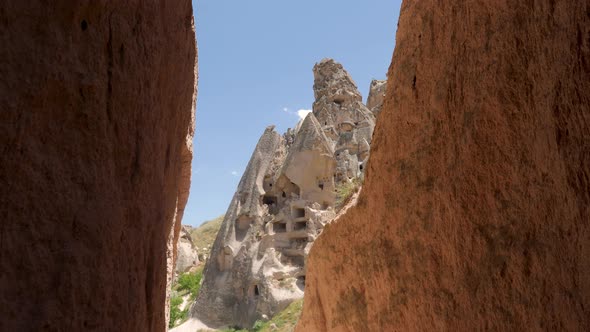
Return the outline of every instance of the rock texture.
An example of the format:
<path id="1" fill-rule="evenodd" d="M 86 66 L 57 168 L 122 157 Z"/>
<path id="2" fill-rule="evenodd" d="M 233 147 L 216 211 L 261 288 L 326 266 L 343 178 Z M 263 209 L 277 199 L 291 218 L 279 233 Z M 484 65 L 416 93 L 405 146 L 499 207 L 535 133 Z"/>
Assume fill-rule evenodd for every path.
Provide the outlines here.
<path id="1" fill-rule="evenodd" d="M 367 100 L 367 106 L 373 113 L 376 117 L 381 112 L 381 108 L 384 100 L 387 84 L 386 85 L 387 81 L 383 80 L 372 80 L 370 87 L 369 94 Z"/>
<path id="2" fill-rule="evenodd" d="M 326 227 L 309 254 L 304 310 L 296 331 L 461 331 L 494 330 L 500 331 L 547 330 L 590 331 L 590 112 L 590 6 L 588 1 L 458 1 L 403 1 L 384 107 L 377 125 L 365 182 L 356 207 Z"/>
<path id="3" fill-rule="evenodd" d="M 196 61 L 195 35 L 190 1 L 168 1 L 81 2 L 59 1 L 5 1 L 0 4 L 0 78 L 0 212 L 0 331 L 165 331 L 166 262 L 168 237 L 177 238 L 183 211 L 188 195 L 192 146 Z"/>
<path id="4" fill-rule="evenodd" d="M 326 224 L 334 218 L 338 186 L 361 178 L 363 173 L 362 164 L 369 156 L 369 146 L 375 122 L 373 115 L 363 104 L 356 85 L 341 65 L 328 58 L 314 66 L 314 89 L 316 100 L 311 113 L 292 130 L 281 136 L 269 126 L 260 139 L 228 209 L 204 271 L 204 281 L 198 298 L 191 310 L 192 316 L 211 326 L 234 326 L 249 327 L 264 315 L 271 317 L 302 296 L 305 285 L 305 261 L 313 242 Z"/>
<path id="5" fill-rule="evenodd" d="M 175 267 L 175 273 L 180 274 L 186 272 L 193 267 L 199 265 L 199 255 L 191 236 L 190 231 L 190 226 L 183 225 L 181 228 L 179 239 L 177 243 L 177 255 Z"/>

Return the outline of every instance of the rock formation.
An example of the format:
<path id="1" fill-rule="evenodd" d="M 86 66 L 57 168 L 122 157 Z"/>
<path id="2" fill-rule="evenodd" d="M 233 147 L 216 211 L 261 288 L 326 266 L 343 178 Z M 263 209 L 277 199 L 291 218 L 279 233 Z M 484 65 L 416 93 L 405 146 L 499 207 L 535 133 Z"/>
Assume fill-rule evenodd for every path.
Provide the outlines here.
<path id="1" fill-rule="evenodd" d="M 186 272 L 192 267 L 197 266 L 199 262 L 199 255 L 197 250 L 193 242 L 190 232 L 190 227 L 188 226 L 182 225 L 178 242 L 177 243 L 177 255 L 175 267 L 175 273 L 180 274 Z"/>
<path id="2" fill-rule="evenodd" d="M 228 209 L 204 271 L 204 281 L 198 298 L 190 314 L 211 326 L 236 326 L 249 327 L 264 315 L 270 317 L 284 308 L 294 300 L 302 297 L 306 278 L 305 261 L 313 242 L 326 224 L 334 218 L 337 185 L 359 179 L 363 173 L 362 166 L 369 154 L 369 147 L 375 122 L 373 115 L 363 104 L 356 85 L 341 65 L 326 58 L 314 67 L 314 90 L 316 99 L 312 111 L 296 128 L 281 136 L 270 126 L 262 135 L 239 184 L 234 197 Z"/>
<path id="3" fill-rule="evenodd" d="M 0 5 L 0 35 L 4 46 L 0 48 L 0 156 L 0 331 L 165 331 L 165 313 L 167 240 L 177 238 L 183 211 L 188 195 L 192 146 L 196 61 L 195 35 L 190 1 L 156 1 L 148 4 L 135 1 L 81 2 L 57 1 L 3 1 Z"/>
<path id="4" fill-rule="evenodd" d="M 296 331 L 502 331 L 547 330 L 590 331 L 590 123 L 590 4 L 583 0 L 526 2 L 514 0 L 483 2 L 455 0 L 441 1 L 407 1 L 403 2 L 384 106 L 376 128 L 365 182 L 356 207 L 324 229 L 308 256 L 304 310 Z"/>
<path id="5" fill-rule="evenodd" d="M 376 117 L 380 113 L 383 102 L 385 96 L 387 81 L 383 80 L 372 80 L 370 87 L 369 94 L 367 100 L 367 108 L 371 110 Z"/>

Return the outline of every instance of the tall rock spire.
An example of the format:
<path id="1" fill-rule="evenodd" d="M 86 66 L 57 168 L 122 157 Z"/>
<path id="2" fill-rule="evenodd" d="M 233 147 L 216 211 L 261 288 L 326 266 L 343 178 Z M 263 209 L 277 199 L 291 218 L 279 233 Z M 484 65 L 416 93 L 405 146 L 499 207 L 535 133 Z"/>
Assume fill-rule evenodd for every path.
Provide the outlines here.
<path id="1" fill-rule="evenodd" d="M 338 186 L 360 179 L 363 173 L 362 162 L 367 158 L 374 124 L 374 116 L 361 102 L 362 98 L 350 75 L 336 61 L 325 59 L 314 67 L 314 91 L 316 98 L 313 111 L 292 130 L 280 137 L 270 126 L 262 136 L 246 169 L 227 212 L 204 272 L 204 281 L 198 298 L 191 310 L 192 316 L 213 327 L 230 326 L 249 327 L 264 315 L 272 316 L 303 295 L 306 271 L 305 262 L 313 243 L 327 223 L 335 217 Z"/>

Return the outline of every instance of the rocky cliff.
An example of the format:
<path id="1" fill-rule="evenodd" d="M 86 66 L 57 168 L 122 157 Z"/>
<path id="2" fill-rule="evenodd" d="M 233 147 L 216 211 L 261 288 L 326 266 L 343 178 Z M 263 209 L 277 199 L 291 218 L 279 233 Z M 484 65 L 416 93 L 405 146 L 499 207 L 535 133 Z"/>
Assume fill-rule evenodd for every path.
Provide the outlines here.
<path id="1" fill-rule="evenodd" d="M 197 248 L 196 248 L 190 232 L 192 229 L 191 227 L 186 225 L 182 225 L 177 243 L 177 252 L 175 264 L 175 274 L 181 274 L 186 272 L 199 264 L 199 254 Z"/>
<path id="2" fill-rule="evenodd" d="M 370 87 L 369 94 L 367 100 L 367 107 L 372 111 L 375 116 L 379 116 L 378 115 L 381 111 L 385 95 L 387 85 L 385 80 L 372 80 Z"/>
<path id="3" fill-rule="evenodd" d="M 363 173 L 363 165 L 369 154 L 369 147 L 375 122 L 373 115 L 361 101 L 361 96 L 353 80 L 341 65 L 328 58 L 314 66 L 314 85 L 315 101 L 312 112 L 296 128 L 281 136 L 270 126 L 262 135 L 240 182 L 220 229 L 204 271 L 204 281 L 197 300 L 191 311 L 192 316 L 211 326 L 236 326 L 249 327 L 264 315 L 270 317 L 303 295 L 306 277 L 305 261 L 313 242 L 326 224 L 335 217 L 339 186 L 360 180 Z"/>
<path id="4" fill-rule="evenodd" d="M 403 1 L 384 107 L 377 125 L 365 182 L 357 207 L 326 227 L 309 254 L 304 309 L 297 331 L 365 331 L 590 330 L 590 83 L 590 4 L 585 0 L 525 2 L 514 0 L 484 2 L 455 0 Z"/>
<path id="5" fill-rule="evenodd" d="M 4 46 L 0 48 L 0 156 L 0 331 L 164 331 L 165 315 L 167 240 L 177 238 L 183 211 L 188 195 L 192 146 L 196 61 L 195 35 L 190 1 L 75 2 L 59 1 L 5 1 L 0 4 L 0 38 Z"/>

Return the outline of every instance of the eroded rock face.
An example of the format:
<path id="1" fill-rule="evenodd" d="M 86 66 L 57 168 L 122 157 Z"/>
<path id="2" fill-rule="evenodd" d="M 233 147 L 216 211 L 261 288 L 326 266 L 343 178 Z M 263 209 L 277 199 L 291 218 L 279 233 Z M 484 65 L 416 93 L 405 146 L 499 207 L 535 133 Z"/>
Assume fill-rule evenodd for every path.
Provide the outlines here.
<path id="1" fill-rule="evenodd" d="M 192 145 L 196 63 L 195 35 L 190 1 L 158 1 L 147 4 L 136 1 L 82 3 L 67 1 L 33 2 L 0 3 L 0 36 L 5 47 L 0 48 L 0 141 L 2 160 L 0 164 L 0 283 L 0 331 L 165 331 L 166 261 L 167 237 L 177 238 L 189 188 Z"/>
<path id="2" fill-rule="evenodd" d="M 365 184 L 357 206 L 325 228 L 309 255 L 304 310 L 296 331 L 387 331 L 562 330 L 581 331 L 590 329 L 590 84 L 590 8 L 587 1 L 537 1 L 533 4 L 515 0 L 480 3 L 456 0 L 446 1 L 403 1 L 396 47 L 390 72 L 385 103 L 375 133 Z"/>
<path id="3" fill-rule="evenodd" d="M 249 327 L 264 315 L 271 317 L 303 295 L 306 277 L 306 259 L 314 241 L 327 223 L 334 219 L 337 185 L 360 179 L 363 173 L 362 162 L 369 156 L 369 145 L 375 121 L 371 112 L 362 104 L 360 94 L 353 81 L 341 65 L 329 59 L 324 59 L 314 67 L 316 101 L 313 110 L 297 127 L 281 136 L 270 127 L 262 135 L 242 178 L 226 215 L 204 271 L 204 280 L 197 300 L 191 310 L 191 315 L 211 326 L 234 326 Z"/>
<path id="4" fill-rule="evenodd" d="M 375 124 L 375 117 L 371 112 L 362 102 L 362 97 L 350 75 L 343 69 L 342 65 L 331 59 L 324 59 L 314 67 L 314 92 L 315 100 L 313 106 L 313 114 L 318 120 L 326 135 L 334 141 L 335 156 L 338 160 L 338 171 L 335 177 L 336 181 L 344 181 L 350 179 L 341 171 L 347 169 L 350 165 L 358 163 L 361 171 L 369 155 L 369 150 Z M 345 158 L 340 154 L 348 154 L 352 157 Z"/>
<path id="5" fill-rule="evenodd" d="M 283 151 L 278 148 L 283 144 L 281 136 L 274 131 L 274 127 L 270 127 L 265 130 L 256 147 L 231 202 L 211 251 L 211 255 L 207 262 L 204 272 L 204 279 L 197 299 L 191 310 L 191 316 L 197 317 L 209 325 L 218 326 L 229 324 L 234 325 L 245 320 L 255 312 L 256 306 L 251 303 L 255 296 L 260 296 L 261 285 L 257 286 L 259 276 L 262 272 L 260 261 L 255 268 L 252 261 L 257 260 L 258 242 L 255 237 L 260 236 L 264 222 L 264 210 L 269 208 L 262 204 L 261 198 L 264 194 L 262 183 L 265 173 L 276 163 L 275 159 L 280 158 Z M 275 150 L 280 153 L 275 156 Z"/>
<path id="6" fill-rule="evenodd" d="M 386 80 L 372 80 L 370 87 L 369 94 L 367 100 L 367 108 L 372 111 L 375 116 L 378 116 L 381 110 L 385 95 L 386 90 L 387 82 Z"/>
<path id="7" fill-rule="evenodd" d="M 183 225 L 181 228 L 179 239 L 177 243 L 177 255 L 175 267 L 176 274 L 181 274 L 188 271 L 192 267 L 197 266 L 199 262 L 199 255 L 197 249 L 196 249 L 189 231 L 188 232 L 187 226 Z"/>

